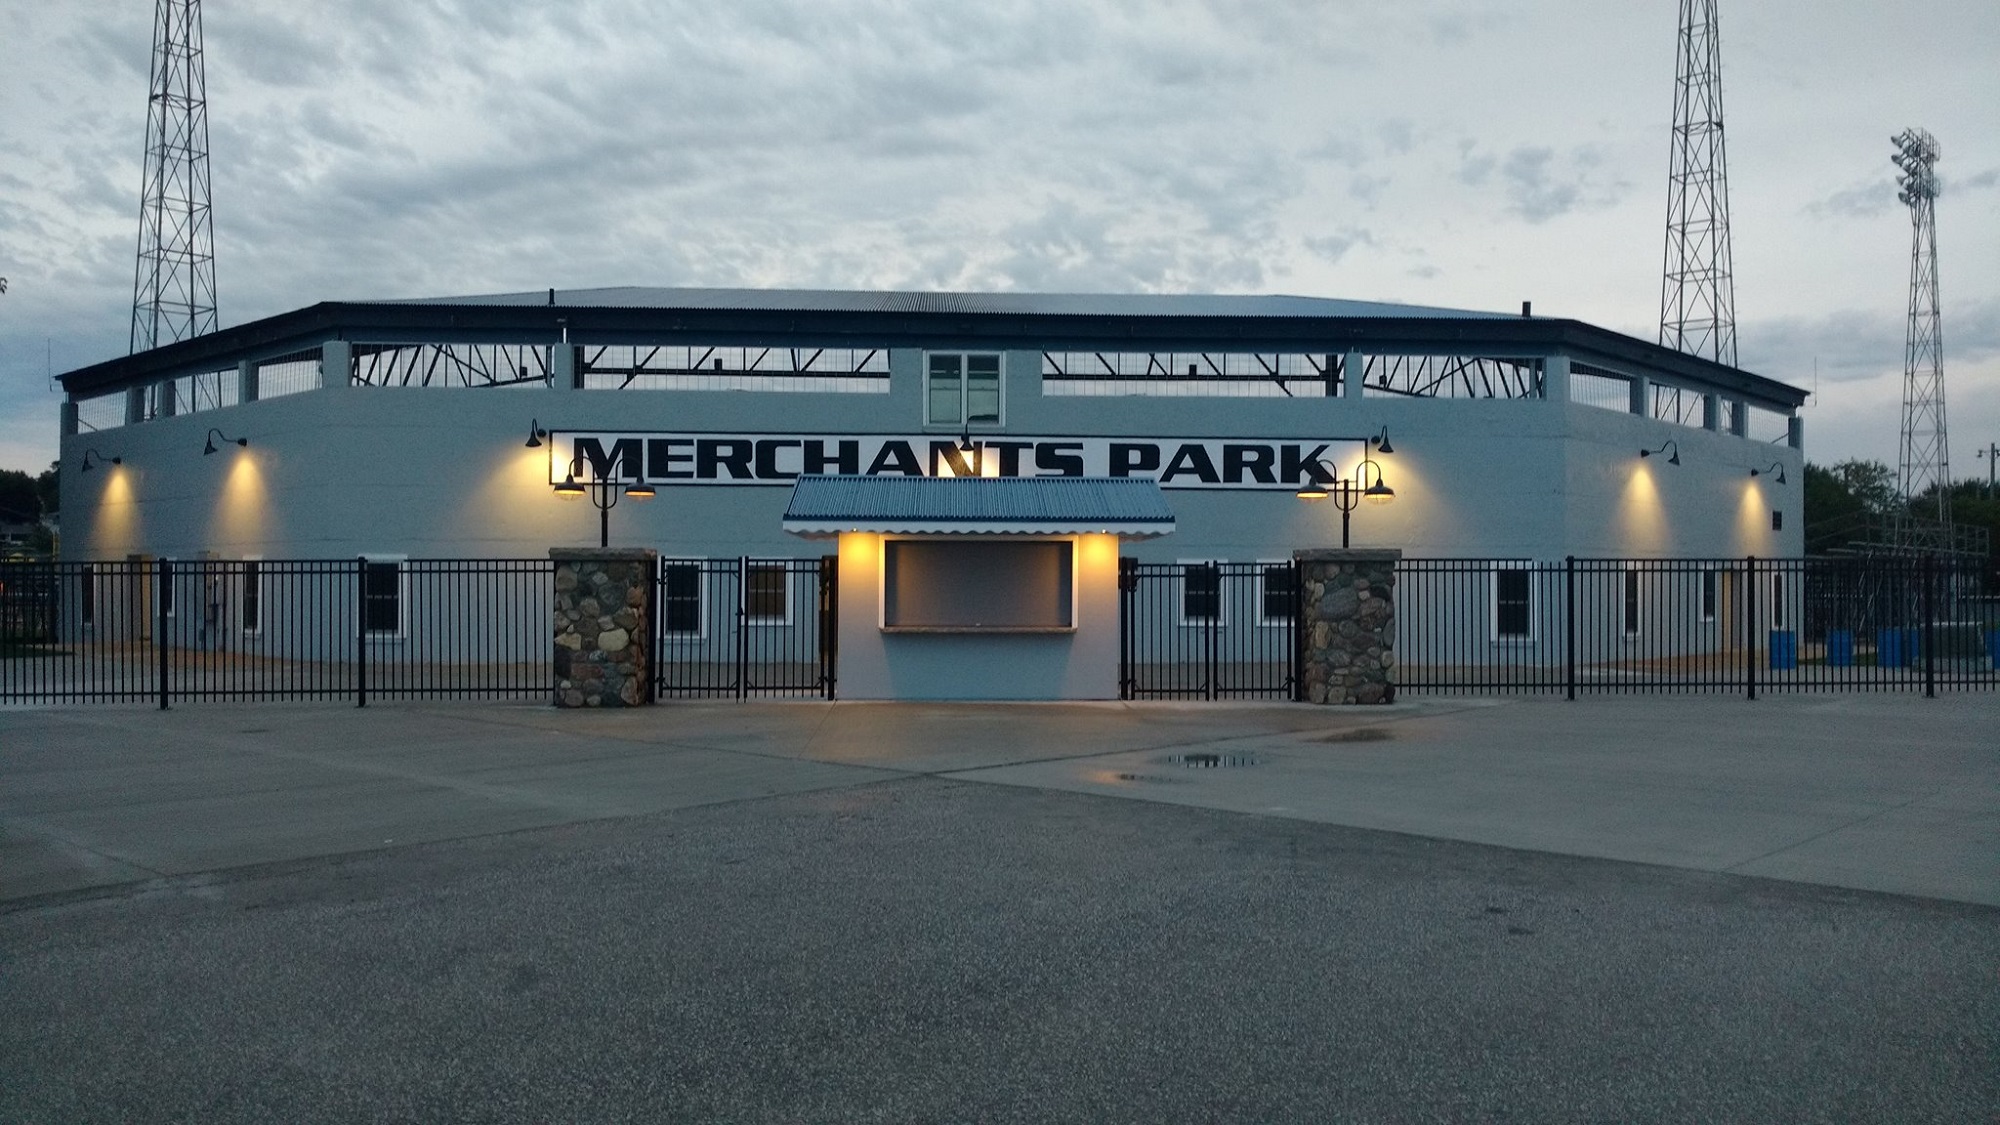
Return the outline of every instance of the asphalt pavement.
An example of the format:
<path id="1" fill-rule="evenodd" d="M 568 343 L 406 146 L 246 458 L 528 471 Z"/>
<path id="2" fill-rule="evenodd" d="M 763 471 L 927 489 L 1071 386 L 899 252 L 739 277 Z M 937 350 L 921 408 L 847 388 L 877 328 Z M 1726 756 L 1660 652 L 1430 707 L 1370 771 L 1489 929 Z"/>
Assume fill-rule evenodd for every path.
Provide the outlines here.
<path id="1" fill-rule="evenodd" d="M 2000 699 L 1967 696 L 1551 701 L 1444 700 L 1365 709 L 1215 705 L 686 705 L 580 715 L 524 706 L 95 708 L 0 711 L 0 1120 L 239 1120 L 1989 1120 L 2000 1098 Z"/>

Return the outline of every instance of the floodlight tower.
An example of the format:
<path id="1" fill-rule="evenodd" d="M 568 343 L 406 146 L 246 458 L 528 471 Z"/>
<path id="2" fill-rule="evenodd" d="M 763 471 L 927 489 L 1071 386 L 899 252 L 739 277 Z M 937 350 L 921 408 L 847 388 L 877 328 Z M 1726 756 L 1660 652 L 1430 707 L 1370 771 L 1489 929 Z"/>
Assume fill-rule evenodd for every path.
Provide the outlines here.
<path id="1" fill-rule="evenodd" d="M 1734 366 L 1737 356 L 1719 49 L 1717 0 L 1681 0 L 1664 271 L 1659 340 L 1662 345 Z"/>
<path id="2" fill-rule="evenodd" d="M 130 348 L 134 352 L 213 331 L 217 325 L 211 216 L 210 167 L 200 0 L 157 0 Z"/>
<path id="3" fill-rule="evenodd" d="M 1904 521 L 1901 545 L 1913 547 L 1948 547 L 1951 543 L 1951 503 L 1936 255 L 1935 202 L 1939 188 L 1934 166 L 1941 155 L 1936 139 L 1922 129 L 1909 128 L 1891 139 L 1898 149 L 1892 159 L 1900 171 L 1898 199 L 1910 208 L 1913 232 L 1902 422 L 1899 450 L 1899 489 L 1910 516 L 1919 516 L 1912 505 L 1927 488 L 1934 488 L 1935 505 L 1918 519 Z"/>

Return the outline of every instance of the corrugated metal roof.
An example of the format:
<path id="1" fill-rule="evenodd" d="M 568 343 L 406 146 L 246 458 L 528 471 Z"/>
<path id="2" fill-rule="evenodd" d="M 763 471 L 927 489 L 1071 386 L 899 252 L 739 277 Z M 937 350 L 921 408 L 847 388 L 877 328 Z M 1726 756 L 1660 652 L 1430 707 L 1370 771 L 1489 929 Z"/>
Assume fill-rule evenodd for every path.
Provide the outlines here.
<path id="1" fill-rule="evenodd" d="M 632 286 L 568 290 L 542 291 L 381 301 L 385 304 L 765 311 L 958 313 L 977 314 L 1188 317 L 1239 317 L 1506 318 L 1509 314 L 1377 302 L 1281 295 L 972 293 L 895 291 L 792 290 L 646 287 Z"/>
<path id="2" fill-rule="evenodd" d="M 1107 531 L 1128 538 L 1159 536 L 1174 531 L 1175 518 L 1156 482 L 1149 479 L 1120 479 L 1093 477 L 960 478 L 813 475 L 797 480 L 783 522 L 784 531 L 804 535 L 828 535 L 850 530 L 920 534 L 1066 534 Z"/>

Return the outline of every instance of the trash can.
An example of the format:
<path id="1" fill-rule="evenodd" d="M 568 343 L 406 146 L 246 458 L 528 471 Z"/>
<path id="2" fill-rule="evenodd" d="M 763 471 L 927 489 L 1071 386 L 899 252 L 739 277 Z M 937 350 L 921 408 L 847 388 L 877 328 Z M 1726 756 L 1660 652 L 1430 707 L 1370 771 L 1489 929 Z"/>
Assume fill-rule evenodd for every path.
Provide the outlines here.
<path id="1" fill-rule="evenodd" d="M 1877 631 L 1877 667 L 1913 667 L 1918 661 L 1917 645 L 1918 633 L 1914 628 L 1884 628 Z"/>
<path id="2" fill-rule="evenodd" d="M 1769 667 L 1773 670 L 1791 670 L 1797 667 L 1796 632 L 1789 630 L 1770 630 L 1769 635 Z"/>
<path id="3" fill-rule="evenodd" d="M 1854 640 L 1852 630 L 1834 629 L 1827 632 L 1826 643 L 1827 665 L 1835 667 L 1852 667 L 1854 660 Z"/>

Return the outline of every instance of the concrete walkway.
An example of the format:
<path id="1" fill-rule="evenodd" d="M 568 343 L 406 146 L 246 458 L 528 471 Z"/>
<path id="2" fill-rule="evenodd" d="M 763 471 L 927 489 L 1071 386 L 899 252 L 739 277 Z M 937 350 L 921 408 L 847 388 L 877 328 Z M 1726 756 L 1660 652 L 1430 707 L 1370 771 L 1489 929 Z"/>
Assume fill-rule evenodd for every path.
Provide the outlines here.
<path id="1" fill-rule="evenodd" d="M 635 711 L 567 713 L 523 705 L 189 706 L 167 712 L 121 707 L 0 710 L 0 899 L 17 900 L 192 874 L 821 790 L 896 784 L 917 777 L 1084 793 L 1567 854 L 2000 905 L 2000 694 L 1971 693 L 1930 700 L 1901 695 L 1796 696 L 1760 700 L 1674 696 L 1585 700 L 1434 700 L 1363 709 L 1224 704 L 956 705 L 679 703 Z"/>

